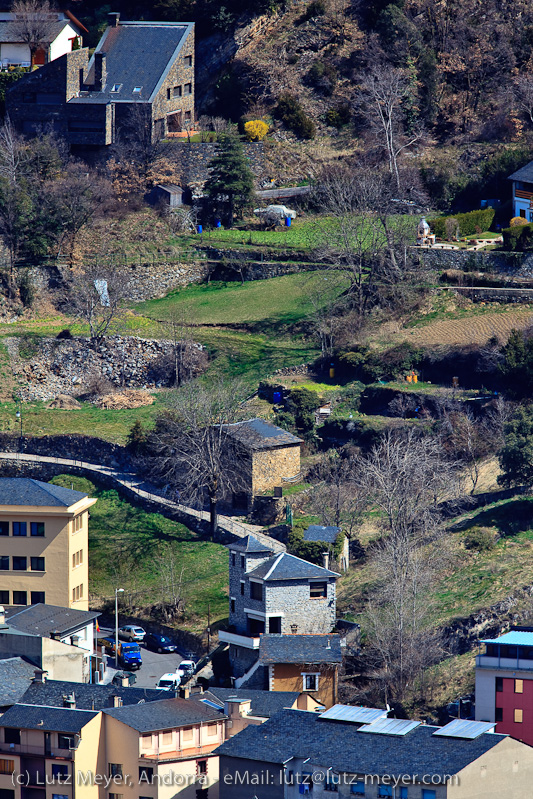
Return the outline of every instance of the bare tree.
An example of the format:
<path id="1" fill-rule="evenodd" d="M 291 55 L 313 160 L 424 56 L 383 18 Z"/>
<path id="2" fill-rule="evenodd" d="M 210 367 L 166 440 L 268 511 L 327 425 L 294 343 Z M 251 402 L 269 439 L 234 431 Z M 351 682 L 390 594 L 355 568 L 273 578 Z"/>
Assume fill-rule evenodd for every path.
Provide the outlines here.
<path id="1" fill-rule="evenodd" d="M 366 503 L 366 497 L 362 496 L 355 478 L 356 466 L 354 459 L 346 456 L 336 450 L 330 450 L 323 458 L 319 464 L 316 471 L 317 482 L 313 485 L 309 503 L 311 511 L 319 517 L 321 525 L 341 527 L 350 535 L 361 522 L 361 515 Z"/>
<path id="2" fill-rule="evenodd" d="M 208 359 L 206 351 L 194 341 L 191 332 L 191 326 L 186 322 L 190 317 L 190 309 L 180 305 L 171 308 L 165 321 L 161 322 L 165 338 L 167 338 L 172 342 L 171 365 L 175 385 L 179 386 L 199 375 L 207 367 Z"/>
<path id="3" fill-rule="evenodd" d="M 8 26 L 11 36 L 17 41 L 27 44 L 30 50 L 32 67 L 34 66 L 35 54 L 38 49 L 47 47 L 53 39 L 57 30 L 57 16 L 48 0 L 14 0 L 11 10 L 13 17 Z"/>
<path id="4" fill-rule="evenodd" d="M 183 613 L 185 605 L 183 576 L 184 578 L 184 567 L 180 565 L 175 552 L 171 546 L 167 546 L 156 557 L 161 595 L 160 607 L 164 620 L 167 622 L 175 620 L 179 615 Z"/>
<path id="5" fill-rule="evenodd" d="M 128 273 L 119 267 L 96 263 L 72 271 L 67 284 L 64 300 L 69 312 L 89 325 L 90 337 L 96 345 L 106 336 L 120 319 L 125 311 L 124 301 L 128 296 L 130 281 Z"/>
<path id="6" fill-rule="evenodd" d="M 224 496 L 243 489 L 245 467 L 241 454 L 233 446 L 225 431 L 226 424 L 235 422 L 239 416 L 239 386 L 221 383 L 209 387 L 196 382 L 190 382 L 176 391 L 170 410 L 158 419 L 147 443 L 148 455 L 146 462 L 150 471 L 167 484 L 173 487 L 179 496 L 194 506 L 203 507 L 206 499 L 209 506 L 211 535 L 215 538 L 218 526 L 217 509 L 219 500 Z"/>
<path id="7" fill-rule="evenodd" d="M 513 98 L 519 110 L 527 115 L 531 123 L 533 123 L 533 75 L 526 72 L 516 77 L 512 87 L 512 92 Z"/>

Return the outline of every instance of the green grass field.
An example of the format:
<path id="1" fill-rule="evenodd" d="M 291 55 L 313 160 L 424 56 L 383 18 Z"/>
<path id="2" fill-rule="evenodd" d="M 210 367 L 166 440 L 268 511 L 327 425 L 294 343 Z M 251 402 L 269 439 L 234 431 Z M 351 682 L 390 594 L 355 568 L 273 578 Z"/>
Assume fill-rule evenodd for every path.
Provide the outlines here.
<path id="1" fill-rule="evenodd" d="M 124 604 L 129 611 L 137 614 L 166 596 L 162 578 L 165 572 L 165 565 L 173 558 L 176 564 L 175 573 L 185 604 L 184 614 L 175 621 L 177 626 L 199 634 L 207 625 L 208 602 L 213 623 L 228 616 L 227 584 L 228 580 L 227 550 L 222 546 L 203 539 L 180 524 L 155 513 L 147 513 L 120 499 L 116 491 L 101 489 L 87 479 L 62 474 L 51 481 L 55 484 L 84 491 L 99 501 L 91 508 L 89 530 L 90 606 L 99 607 L 114 596 L 114 589 L 118 584 L 125 589 Z"/>

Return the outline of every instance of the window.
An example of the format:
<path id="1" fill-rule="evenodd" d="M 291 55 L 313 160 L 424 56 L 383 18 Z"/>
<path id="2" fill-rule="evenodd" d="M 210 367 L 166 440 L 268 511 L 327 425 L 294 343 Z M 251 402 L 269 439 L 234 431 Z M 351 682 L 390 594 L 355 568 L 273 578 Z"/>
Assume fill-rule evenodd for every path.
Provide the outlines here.
<path id="1" fill-rule="evenodd" d="M 269 634 L 281 634 L 281 617 L 270 617 L 269 620 Z"/>
<path id="2" fill-rule="evenodd" d="M 9 536 L 9 522 L 7 521 L 0 521 L 0 536 Z"/>
<path id="3" fill-rule="evenodd" d="M 52 764 L 52 779 L 60 783 L 63 780 L 68 779 L 69 775 L 68 770 L 68 765 L 64 764 Z"/>
<path id="4" fill-rule="evenodd" d="M 4 789 L 0 789 L 0 799 L 14 799 L 15 794 L 14 790 Z"/>
<path id="5" fill-rule="evenodd" d="M 10 561 L 9 556 L 0 556 L 0 570 L 9 570 L 10 566 Z"/>
<path id="6" fill-rule="evenodd" d="M 27 569 L 27 558 L 22 556 L 13 556 L 12 561 L 12 566 L 13 570 L 26 571 Z"/>
<path id="7" fill-rule="evenodd" d="M 192 741 L 193 739 L 193 729 L 191 726 L 190 728 L 186 728 L 182 729 L 182 740 L 185 741 Z"/>
<path id="8" fill-rule="evenodd" d="M 340 779 L 338 774 L 335 774 L 329 771 L 328 770 L 324 786 L 324 790 L 331 792 L 337 792 Z"/>
<path id="9" fill-rule="evenodd" d="M 20 729 L 14 728 L 5 728 L 4 739 L 5 743 L 12 744 L 10 743 L 16 744 L 20 744 Z"/>
<path id="10" fill-rule="evenodd" d="M 192 94 L 192 83 L 186 83 L 184 87 L 185 93 L 187 95 L 188 95 Z"/>
<path id="11" fill-rule="evenodd" d="M 82 529 L 83 523 L 83 514 L 80 514 L 80 515 L 74 518 L 73 521 L 73 532 L 76 532 Z"/>
<path id="12" fill-rule="evenodd" d="M 403 787 L 396 788 L 396 799 L 408 799 L 408 788 L 405 786 L 401 786 Z"/>
<path id="13" fill-rule="evenodd" d="M 378 797 L 392 797 L 392 786 L 384 785 L 380 785 L 378 788 Z"/>
<path id="14" fill-rule="evenodd" d="M 243 597 L 245 593 L 245 583 L 244 581 L 240 581 L 240 592 Z"/>
<path id="15" fill-rule="evenodd" d="M 175 86 L 173 89 L 173 96 L 176 97 L 181 97 L 182 95 L 182 87 L 181 85 L 179 86 Z"/>
<path id="16" fill-rule="evenodd" d="M 193 56 L 191 55 L 186 55 L 188 56 L 184 56 L 184 65 L 187 67 L 191 67 L 193 62 Z"/>
<path id="17" fill-rule="evenodd" d="M 12 774 L 14 771 L 14 760 L 0 759 L 0 774 Z"/>
<path id="18" fill-rule="evenodd" d="M 32 571 L 45 571 L 45 557 L 30 557 L 30 566 Z"/>
<path id="19" fill-rule="evenodd" d="M 72 568 L 76 568 L 77 567 L 83 563 L 83 550 L 79 550 L 79 551 L 72 554 Z"/>
<path id="20" fill-rule="evenodd" d="M 12 522 L 12 530 L 13 536 L 27 536 L 27 522 Z"/>
<path id="21" fill-rule="evenodd" d="M 197 763 L 197 772 L 199 775 L 203 775 L 207 774 L 207 760 L 198 760 Z"/>
<path id="22" fill-rule="evenodd" d="M 74 749 L 74 736 L 60 733 L 58 735 L 58 747 L 61 749 Z"/>
<path id="23" fill-rule="evenodd" d="M 231 554 L 232 564 L 232 566 L 235 567 L 236 565 L 236 555 L 233 551 Z"/>
<path id="24" fill-rule="evenodd" d="M 9 603 L 9 591 L 5 590 L 0 590 L 0 604 L 4 605 L 8 605 Z"/>
<path id="25" fill-rule="evenodd" d="M 246 565 L 246 561 L 245 556 L 241 555 L 240 560 L 241 565 L 241 569 L 245 569 Z"/>
<path id="26" fill-rule="evenodd" d="M 122 771 L 122 764 L 114 763 L 108 763 L 108 773 L 110 777 L 122 777 L 123 772 Z"/>
<path id="27" fill-rule="evenodd" d="M 250 598 L 255 600 L 262 601 L 263 599 L 263 588 L 262 583 L 250 582 Z"/>
<path id="28" fill-rule="evenodd" d="M 351 784 L 350 789 L 351 793 L 357 796 L 365 796 L 365 783 L 362 781 L 358 781 Z"/>
<path id="29" fill-rule="evenodd" d="M 496 692 L 503 692 L 503 678 L 499 677 L 497 677 L 496 680 Z"/>
<path id="30" fill-rule="evenodd" d="M 515 679 L 514 682 L 514 692 L 519 694 L 523 693 L 523 680 L 521 679 Z"/>
<path id="31" fill-rule="evenodd" d="M 321 582 L 319 583 L 310 583 L 310 599 L 327 598 L 327 582 Z"/>
<path id="32" fill-rule="evenodd" d="M 123 794 L 119 793 L 114 793 L 110 792 L 108 796 L 109 798 L 110 799 L 123 799 Z"/>
<path id="33" fill-rule="evenodd" d="M 58 794 L 52 794 L 52 799 L 69 799 L 69 797 L 68 795 Z"/>
<path id="34" fill-rule="evenodd" d="M 147 783 L 152 784 L 153 778 L 153 774 L 154 770 L 152 767 L 140 766 L 139 769 L 139 783 L 143 783 L 143 782 Z"/>
<path id="35" fill-rule="evenodd" d="M 498 707 L 496 708 L 495 709 L 495 721 L 498 722 L 502 722 L 503 720 L 503 709 Z"/>
<path id="36" fill-rule="evenodd" d="M 520 209 L 519 214 L 521 218 L 525 218 L 526 217 L 526 213 L 524 209 Z"/>
<path id="37" fill-rule="evenodd" d="M 189 111 L 185 111 L 184 117 L 184 121 L 186 122 L 190 122 L 191 120 L 191 112 Z"/>
<path id="38" fill-rule="evenodd" d="M 522 723 L 523 721 L 523 710 L 518 708 L 517 707 L 514 711 L 514 722 L 517 723 Z"/>
<path id="39" fill-rule="evenodd" d="M 163 732 L 162 737 L 162 744 L 165 745 L 171 745 L 173 741 L 173 733 L 170 731 L 166 731 L 168 732 Z"/>
<path id="40" fill-rule="evenodd" d="M 119 92 L 122 86 L 122 84 L 120 83 L 116 83 L 112 85 L 111 92 Z"/>
<path id="41" fill-rule="evenodd" d="M 230 601 L 230 611 L 231 613 L 235 613 L 235 599 L 232 598 Z"/>
<path id="42" fill-rule="evenodd" d="M 45 592 L 41 591 L 32 591 L 30 595 L 31 603 L 32 605 L 37 604 L 45 604 Z"/>
<path id="43" fill-rule="evenodd" d="M 167 100 L 170 100 L 171 98 L 171 89 L 169 88 L 167 88 Z"/>
<path id="44" fill-rule="evenodd" d="M 13 605 L 27 605 L 27 591 L 13 591 Z"/>
<path id="45" fill-rule="evenodd" d="M 216 723 L 212 723 L 207 725 L 207 733 L 209 737 L 215 736 L 217 733 L 218 729 L 218 725 Z"/>
<path id="46" fill-rule="evenodd" d="M 142 86 L 138 86 L 133 88 L 133 93 L 136 94 L 140 94 L 142 90 L 143 87 Z"/>
<path id="47" fill-rule="evenodd" d="M 319 674 L 311 673 L 313 674 L 303 674 L 303 691 L 318 691 L 319 678 Z"/>
<path id="48" fill-rule="evenodd" d="M 422 792 L 422 799 L 436 799 L 436 792 L 435 790 L 427 789 L 423 789 Z"/>
<path id="49" fill-rule="evenodd" d="M 145 749 L 150 749 L 152 746 L 152 735 L 143 735 L 142 738 L 142 748 Z"/>
<path id="50" fill-rule="evenodd" d="M 83 584 L 81 584 L 72 589 L 72 599 L 73 601 L 77 601 L 83 598 Z"/>
<path id="51" fill-rule="evenodd" d="M 30 522 L 30 535 L 34 537 L 45 537 L 45 526 L 44 522 Z"/>

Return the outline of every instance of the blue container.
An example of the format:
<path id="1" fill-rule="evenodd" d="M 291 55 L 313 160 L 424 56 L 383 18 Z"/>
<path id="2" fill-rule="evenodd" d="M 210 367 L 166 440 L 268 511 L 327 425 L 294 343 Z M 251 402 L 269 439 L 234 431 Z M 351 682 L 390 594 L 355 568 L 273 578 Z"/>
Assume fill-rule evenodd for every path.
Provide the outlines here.
<path id="1" fill-rule="evenodd" d="M 287 227 L 291 227 L 292 220 L 291 217 L 287 217 L 289 216 L 285 217 L 285 226 Z"/>
<path id="2" fill-rule="evenodd" d="M 215 218 L 215 226 L 216 228 L 220 228 L 221 226 L 221 220 L 217 218 L 216 220 Z"/>
<path id="3" fill-rule="evenodd" d="M 280 403 L 281 401 L 281 392 L 279 391 L 274 391 L 273 394 L 273 403 L 276 404 Z"/>
<path id="4" fill-rule="evenodd" d="M 202 234 L 203 230 L 203 226 L 201 225 L 197 225 L 197 232 L 198 234 Z"/>

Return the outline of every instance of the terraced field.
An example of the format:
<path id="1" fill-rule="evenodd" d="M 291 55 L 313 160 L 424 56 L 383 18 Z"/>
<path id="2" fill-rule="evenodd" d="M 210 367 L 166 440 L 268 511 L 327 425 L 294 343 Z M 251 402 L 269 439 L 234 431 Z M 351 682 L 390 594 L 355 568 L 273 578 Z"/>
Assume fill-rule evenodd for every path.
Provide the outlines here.
<path id="1" fill-rule="evenodd" d="M 471 343 L 483 344 L 492 336 L 496 336 L 502 341 L 506 341 L 512 329 L 523 329 L 533 324 L 533 311 L 529 309 L 511 309 L 498 312 L 489 312 L 453 319 L 444 319 L 433 321 L 415 328 L 400 330 L 397 335 L 397 339 L 406 340 L 413 344 L 428 345 L 463 345 Z"/>

